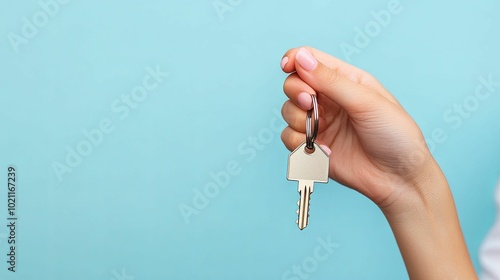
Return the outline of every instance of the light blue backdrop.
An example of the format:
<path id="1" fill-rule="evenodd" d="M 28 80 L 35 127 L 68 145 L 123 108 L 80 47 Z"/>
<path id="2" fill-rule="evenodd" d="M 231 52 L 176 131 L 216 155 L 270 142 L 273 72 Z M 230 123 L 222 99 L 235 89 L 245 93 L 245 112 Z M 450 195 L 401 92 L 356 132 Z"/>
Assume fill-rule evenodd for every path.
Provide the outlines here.
<path id="1" fill-rule="evenodd" d="M 279 138 L 284 123 L 278 112 L 286 99 L 282 91 L 283 74 L 278 66 L 283 53 L 290 48 L 307 44 L 322 49 L 371 72 L 398 98 L 421 127 L 453 190 L 465 236 L 476 269 L 480 270 L 477 251 L 494 218 L 493 189 L 500 170 L 500 53 L 498 1 L 439 2 L 402 0 L 352 1 L 252 1 L 239 0 L 201 1 L 77 1 L 32 0 L 26 1 L 2 1 L 0 24 L 0 278 L 5 279 L 361 279 L 406 279 L 406 271 L 390 229 L 377 207 L 357 193 L 333 182 L 317 186 L 312 198 L 310 227 L 301 232 L 296 227 L 297 184 L 285 180 L 287 153 Z M 16 273 L 7 270 L 7 166 L 17 167 L 17 232 Z M 475 89 L 482 84 L 479 96 Z"/>

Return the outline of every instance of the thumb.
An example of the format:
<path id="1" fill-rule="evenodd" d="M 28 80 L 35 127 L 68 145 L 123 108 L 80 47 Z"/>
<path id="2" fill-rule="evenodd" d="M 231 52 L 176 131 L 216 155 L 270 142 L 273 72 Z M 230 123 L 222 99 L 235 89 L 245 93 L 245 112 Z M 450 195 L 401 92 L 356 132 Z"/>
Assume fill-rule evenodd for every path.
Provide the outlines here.
<path id="1" fill-rule="evenodd" d="M 337 104 L 350 114 L 367 110 L 372 102 L 377 102 L 380 96 L 376 91 L 359 83 L 355 82 L 341 74 L 341 69 L 330 68 L 319 61 L 305 48 L 300 48 L 297 52 L 295 58 L 295 69 L 300 78 L 317 92 L 322 93 L 331 100 Z"/>

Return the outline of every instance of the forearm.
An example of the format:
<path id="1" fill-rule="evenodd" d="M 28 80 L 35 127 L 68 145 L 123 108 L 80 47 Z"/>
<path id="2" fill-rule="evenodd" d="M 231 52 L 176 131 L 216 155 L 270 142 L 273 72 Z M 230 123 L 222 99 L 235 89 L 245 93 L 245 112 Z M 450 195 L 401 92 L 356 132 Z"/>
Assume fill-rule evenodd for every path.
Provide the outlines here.
<path id="1" fill-rule="evenodd" d="M 415 280 L 421 279 L 425 280 L 440 279 L 477 279 L 464 241 L 452 196 L 446 178 L 435 161 L 431 160 L 420 178 L 412 182 L 412 186 L 403 187 L 398 200 L 389 207 L 382 209 L 392 229 L 406 265 L 410 279 Z"/>

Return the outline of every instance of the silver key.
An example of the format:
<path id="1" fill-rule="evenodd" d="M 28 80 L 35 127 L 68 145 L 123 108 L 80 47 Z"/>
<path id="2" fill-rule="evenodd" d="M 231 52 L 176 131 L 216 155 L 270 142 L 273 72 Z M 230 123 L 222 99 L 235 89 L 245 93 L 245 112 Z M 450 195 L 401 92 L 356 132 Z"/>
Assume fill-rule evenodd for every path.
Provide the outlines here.
<path id="1" fill-rule="evenodd" d="M 308 225 L 310 196 L 314 189 L 314 183 L 327 183 L 329 178 L 328 174 L 329 170 L 329 156 L 314 142 L 312 143 L 314 148 L 314 152 L 309 152 L 306 149 L 306 142 L 304 142 L 289 155 L 287 178 L 288 180 L 297 181 L 299 182 L 298 190 L 300 197 L 298 204 L 299 208 L 297 212 L 298 214 L 298 218 L 297 223 L 300 230 L 302 230 Z"/>

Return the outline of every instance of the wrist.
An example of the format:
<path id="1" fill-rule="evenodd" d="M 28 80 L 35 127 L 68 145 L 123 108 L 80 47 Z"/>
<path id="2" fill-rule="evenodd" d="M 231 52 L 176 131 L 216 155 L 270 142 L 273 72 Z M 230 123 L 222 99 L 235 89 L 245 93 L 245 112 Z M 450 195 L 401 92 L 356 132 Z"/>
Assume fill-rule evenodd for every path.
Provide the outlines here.
<path id="1" fill-rule="evenodd" d="M 388 197 L 384 204 L 379 206 L 386 217 L 390 217 L 394 215 L 400 216 L 405 213 L 410 212 L 421 211 L 433 205 L 437 205 L 444 200 L 451 199 L 452 201 L 450 190 L 446 178 L 434 158 L 430 154 L 422 159 L 418 167 L 414 169 L 413 175 L 407 175 L 400 177 L 393 182 L 392 190 L 394 190 L 390 197 Z"/>
<path id="2" fill-rule="evenodd" d="M 445 176 L 434 159 L 430 157 L 417 176 L 395 187 L 398 192 L 390 205 L 381 208 L 392 229 L 408 270 L 411 279 L 477 279 L 463 238 L 453 198 Z"/>

